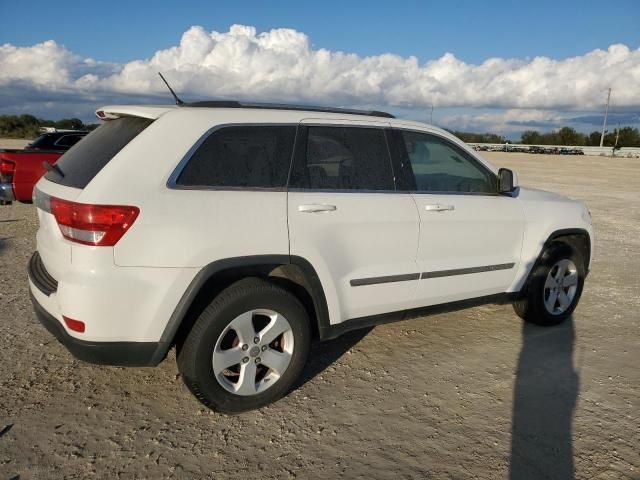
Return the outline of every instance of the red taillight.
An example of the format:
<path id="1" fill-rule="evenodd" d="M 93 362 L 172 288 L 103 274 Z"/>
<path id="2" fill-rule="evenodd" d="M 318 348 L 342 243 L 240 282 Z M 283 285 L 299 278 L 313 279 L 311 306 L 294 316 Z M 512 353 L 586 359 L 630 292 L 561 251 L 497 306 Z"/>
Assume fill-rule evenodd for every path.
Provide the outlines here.
<path id="1" fill-rule="evenodd" d="M 15 162 L 3 159 L 0 162 L 0 178 L 2 182 L 11 183 L 13 175 L 15 171 Z"/>
<path id="2" fill-rule="evenodd" d="M 139 213 L 139 208 L 130 206 L 97 205 L 77 203 L 51 197 L 50 202 L 51 212 L 55 217 L 62 234 L 66 239 L 78 243 L 95 246 L 114 246 L 132 225 Z"/>
<path id="3" fill-rule="evenodd" d="M 63 319 L 65 323 L 69 329 L 80 333 L 84 333 L 85 331 L 85 323 L 81 321 L 76 320 L 63 316 Z"/>

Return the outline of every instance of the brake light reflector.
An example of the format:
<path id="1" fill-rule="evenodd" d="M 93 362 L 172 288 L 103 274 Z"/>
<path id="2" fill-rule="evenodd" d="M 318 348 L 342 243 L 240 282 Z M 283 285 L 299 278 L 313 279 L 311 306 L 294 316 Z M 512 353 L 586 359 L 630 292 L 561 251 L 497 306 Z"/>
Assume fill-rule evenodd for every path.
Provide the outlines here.
<path id="1" fill-rule="evenodd" d="M 81 321 L 76 320 L 63 316 L 63 319 L 65 323 L 69 329 L 80 333 L 84 333 L 85 331 L 85 323 Z"/>
<path id="2" fill-rule="evenodd" d="M 50 202 L 50 209 L 56 220 L 64 238 L 77 243 L 94 246 L 114 246 L 132 225 L 139 213 L 139 208 L 130 206 L 97 205 L 78 203 L 51 197 Z"/>

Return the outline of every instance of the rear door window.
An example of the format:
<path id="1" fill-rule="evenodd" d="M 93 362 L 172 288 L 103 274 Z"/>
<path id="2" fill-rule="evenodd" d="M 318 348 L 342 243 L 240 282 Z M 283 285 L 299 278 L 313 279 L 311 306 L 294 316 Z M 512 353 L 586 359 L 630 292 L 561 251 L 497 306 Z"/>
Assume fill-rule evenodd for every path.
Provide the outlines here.
<path id="1" fill-rule="evenodd" d="M 300 154 L 295 163 L 291 180 L 290 187 L 314 190 L 341 190 L 386 191 L 395 189 L 392 168 L 385 136 L 383 129 L 377 128 L 318 126 L 307 127 L 307 138 L 305 152 Z"/>
<path id="2" fill-rule="evenodd" d="M 285 188 L 287 182 L 296 131 L 296 126 L 281 125 L 283 126 L 228 126 L 215 131 L 199 146 L 177 178 L 176 185 L 185 187 L 204 188 Z"/>
<path id="3" fill-rule="evenodd" d="M 76 188 L 84 188 L 113 157 L 118 153 L 131 141 L 153 122 L 154 120 L 136 117 L 124 117 L 107 121 L 76 144 L 58 160 L 57 164 L 64 175 L 63 176 L 54 170 L 46 173 L 45 178 L 53 182 L 63 185 Z"/>

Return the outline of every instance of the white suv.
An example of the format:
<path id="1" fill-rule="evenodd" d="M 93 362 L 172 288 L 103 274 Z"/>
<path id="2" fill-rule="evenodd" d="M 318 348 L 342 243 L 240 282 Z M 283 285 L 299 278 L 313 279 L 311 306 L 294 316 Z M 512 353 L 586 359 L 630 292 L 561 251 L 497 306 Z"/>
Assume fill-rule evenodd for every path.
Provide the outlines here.
<path id="1" fill-rule="evenodd" d="M 463 143 L 443 130 L 378 112 L 226 102 L 201 102 L 176 106 L 107 106 L 96 113 L 105 123 L 70 150 L 38 183 L 34 196 L 40 221 L 36 251 L 29 264 L 30 291 L 39 320 L 78 358 L 95 363 L 128 366 L 156 366 L 175 344 L 179 368 L 186 385 L 205 405 L 226 413 L 258 408 L 284 395 L 302 372 L 312 339 L 328 340 L 350 330 L 429 313 L 486 303 L 509 302 L 523 319 L 543 325 L 558 324 L 576 308 L 591 261 L 592 230 L 590 214 L 583 204 L 551 193 L 518 187 L 513 171 L 494 168 Z"/>

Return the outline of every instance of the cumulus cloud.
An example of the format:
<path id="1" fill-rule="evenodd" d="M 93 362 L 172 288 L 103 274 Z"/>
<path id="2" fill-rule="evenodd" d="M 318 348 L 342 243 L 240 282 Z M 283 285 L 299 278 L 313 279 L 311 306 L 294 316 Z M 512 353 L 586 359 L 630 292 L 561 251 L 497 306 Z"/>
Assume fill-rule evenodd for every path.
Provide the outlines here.
<path id="1" fill-rule="evenodd" d="M 209 32 L 196 25 L 184 33 L 178 45 L 156 52 L 151 58 L 137 60 L 124 64 L 112 64 L 78 56 L 52 40 L 27 47 L 18 47 L 10 44 L 0 45 L 0 106 L 38 101 L 62 102 L 66 98 L 98 104 L 113 99 L 141 102 L 168 98 L 156 72 L 163 71 L 176 90 L 188 98 L 237 98 L 258 101 L 279 101 L 411 109 L 425 109 L 432 105 L 438 107 L 482 107 L 510 109 L 513 113 L 533 108 L 542 113 L 529 113 L 526 121 L 536 121 L 536 115 L 550 115 L 543 110 L 568 110 L 587 111 L 601 108 L 607 87 L 613 88 L 615 105 L 630 109 L 640 109 L 640 50 L 618 44 L 588 52 L 581 56 L 565 59 L 538 57 L 529 60 L 491 58 L 478 65 L 465 63 L 450 53 L 421 64 L 416 57 L 403 57 L 393 54 L 364 57 L 351 53 L 313 48 L 307 36 L 296 30 L 281 28 L 259 33 L 251 26 L 232 25 L 228 32 Z"/>

